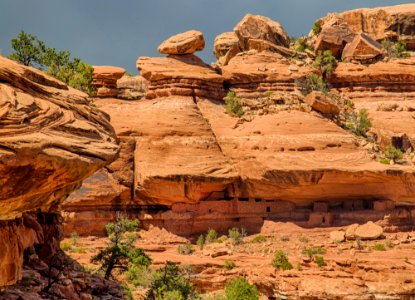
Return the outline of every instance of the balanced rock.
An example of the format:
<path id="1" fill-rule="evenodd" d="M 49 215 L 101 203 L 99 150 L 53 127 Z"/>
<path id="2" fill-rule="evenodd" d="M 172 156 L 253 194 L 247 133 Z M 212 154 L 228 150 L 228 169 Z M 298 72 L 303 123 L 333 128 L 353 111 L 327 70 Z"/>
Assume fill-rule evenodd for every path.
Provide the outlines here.
<path id="1" fill-rule="evenodd" d="M 158 52 L 162 54 L 173 54 L 178 55 L 189 54 L 193 54 L 194 52 L 203 50 L 205 46 L 205 41 L 203 35 L 200 31 L 191 30 L 186 32 L 175 35 L 171 37 L 162 43 L 158 48 Z"/>
<path id="2" fill-rule="evenodd" d="M 352 42 L 356 34 L 351 30 L 349 28 L 346 22 L 340 18 L 334 17 L 324 23 L 315 43 L 315 52 L 318 53 L 325 50 L 330 50 L 335 57 L 340 58 L 343 50 L 346 44 Z"/>
<path id="3" fill-rule="evenodd" d="M 304 98 L 304 102 L 311 106 L 313 108 L 312 109 L 324 114 L 337 115 L 339 114 L 340 110 L 340 109 L 334 101 L 330 100 L 324 93 L 316 91 L 313 91 Z"/>
<path id="4" fill-rule="evenodd" d="M 126 70 L 122 68 L 118 67 L 110 66 L 94 66 L 93 79 L 92 84 L 97 88 L 96 96 L 104 98 L 109 97 L 117 97 L 117 80 L 121 78 L 126 72 Z"/>
<path id="5" fill-rule="evenodd" d="M 342 55 L 342 61 L 347 59 L 351 60 L 364 61 L 371 61 L 375 59 L 382 58 L 384 54 L 384 50 L 381 44 L 377 42 L 367 35 L 363 33 L 356 35 L 352 42 L 347 44 L 344 49 Z"/>
<path id="6" fill-rule="evenodd" d="M 290 43 L 287 33 L 279 22 L 274 21 L 269 18 L 262 16 L 257 16 L 248 14 L 235 26 L 234 31 L 237 36 L 238 37 L 241 49 L 245 51 L 250 50 L 249 45 L 249 40 L 254 39 L 258 39 L 266 41 L 284 47 L 288 47 Z"/>
<path id="7" fill-rule="evenodd" d="M 232 47 L 239 42 L 237 35 L 233 32 L 226 32 L 219 35 L 215 38 L 214 45 L 214 50 L 213 52 L 216 58 L 220 59 L 218 58 L 225 56 Z"/>

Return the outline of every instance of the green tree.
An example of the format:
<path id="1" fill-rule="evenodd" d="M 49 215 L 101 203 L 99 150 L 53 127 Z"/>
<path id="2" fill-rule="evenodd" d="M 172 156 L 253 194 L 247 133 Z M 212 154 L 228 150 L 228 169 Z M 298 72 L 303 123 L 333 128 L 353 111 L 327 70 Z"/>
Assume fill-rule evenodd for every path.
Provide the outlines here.
<path id="1" fill-rule="evenodd" d="M 280 250 L 275 253 L 275 256 L 272 262 L 272 266 L 273 266 L 277 269 L 287 270 L 291 270 L 293 267 L 291 263 L 289 261 L 287 255 L 284 251 Z"/>
<path id="2" fill-rule="evenodd" d="M 41 60 L 46 48 L 44 42 L 40 41 L 35 35 L 28 34 L 22 31 L 18 35 L 18 37 L 11 40 L 11 46 L 14 51 L 13 53 L 9 55 L 9 58 L 19 62 L 27 66 L 39 66 Z"/>
<path id="3" fill-rule="evenodd" d="M 139 221 L 122 218 L 117 214 L 116 222 L 107 224 L 105 227 L 109 240 L 107 247 L 99 251 L 98 254 L 91 258 L 91 262 L 101 262 L 101 268 L 104 272 L 104 277 L 107 279 L 111 277 L 114 269 L 119 269 L 126 272 L 130 266 L 141 266 L 148 267 L 152 261 L 150 257 L 141 249 L 134 246 L 134 243 L 137 239 L 136 229 L 138 229 Z"/>
<path id="4" fill-rule="evenodd" d="M 198 294 L 194 290 L 192 285 L 186 275 L 184 271 L 180 269 L 176 263 L 169 261 L 167 261 L 165 265 L 158 270 L 154 272 L 153 277 L 153 281 L 151 285 L 150 299 L 158 300 L 173 299 L 187 300 L 198 299 Z"/>
<path id="5" fill-rule="evenodd" d="M 229 115 L 237 117 L 241 117 L 244 113 L 242 105 L 239 98 L 237 96 L 235 92 L 229 91 L 224 99 L 225 101 L 225 105 L 226 111 Z"/>
<path id="6" fill-rule="evenodd" d="M 259 299 L 259 293 L 257 289 L 254 285 L 249 284 L 249 282 L 244 278 L 240 277 L 226 284 L 225 290 L 226 300 L 255 300 Z"/>
<path id="7" fill-rule="evenodd" d="M 367 133 L 370 129 L 372 125 L 371 121 L 368 116 L 368 113 L 366 109 L 360 109 L 357 115 L 355 112 L 354 112 L 346 116 L 347 120 L 345 125 L 347 129 L 352 131 L 352 132 L 358 136 L 367 137 Z"/>
<path id="8" fill-rule="evenodd" d="M 322 21 L 320 19 L 315 21 L 312 28 L 312 32 L 317 36 L 321 33 L 322 29 Z"/>
<path id="9" fill-rule="evenodd" d="M 23 31 L 19 33 L 18 38 L 12 39 L 11 43 L 14 52 L 8 57 L 29 66 L 34 66 L 45 71 L 50 75 L 72 87 L 92 95 L 95 93 L 95 89 L 92 85 L 92 81 L 93 67 L 77 58 L 71 59 L 71 55 L 69 51 L 58 51 L 54 48 L 49 48 L 45 46 L 44 42 L 39 40 L 35 35 L 28 34 Z"/>

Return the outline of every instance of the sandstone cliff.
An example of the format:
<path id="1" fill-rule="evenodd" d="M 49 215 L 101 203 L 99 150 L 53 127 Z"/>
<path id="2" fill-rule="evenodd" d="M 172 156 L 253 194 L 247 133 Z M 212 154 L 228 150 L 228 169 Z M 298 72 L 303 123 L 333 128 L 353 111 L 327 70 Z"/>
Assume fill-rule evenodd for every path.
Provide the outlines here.
<path id="1" fill-rule="evenodd" d="M 41 258 L 49 258 L 59 247 L 59 243 L 62 233 L 59 228 L 60 220 L 58 215 L 60 203 L 74 190 L 80 187 L 83 180 L 115 159 L 118 152 L 117 140 L 113 129 L 109 122 L 109 116 L 90 105 L 87 95 L 75 90 L 35 69 L 23 66 L 0 56 L 0 182 L 0 238 L 3 247 L 0 253 L 0 286 L 11 284 L 20 279 L 23 260 L 23 252 L 35 245 Z"/>

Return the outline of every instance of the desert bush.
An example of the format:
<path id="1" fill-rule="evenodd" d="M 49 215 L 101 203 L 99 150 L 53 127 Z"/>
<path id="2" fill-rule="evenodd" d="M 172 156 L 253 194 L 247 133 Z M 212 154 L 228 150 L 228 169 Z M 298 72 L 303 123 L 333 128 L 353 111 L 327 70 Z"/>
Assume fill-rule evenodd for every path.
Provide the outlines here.
<path id="1" fill-rule="evenodd" d="M 203 250 L 205 243 L 205 238 L 203 234 L 202 234 L 198 237 L 197 242 L 197 244 L 201 250 Z"/>
<path id="2" fill-rule="evenodd" d="M 192 285 L 188 276 L 175 262 L 167 261 L 165 265 L 161 268 L 154 272 L 150 289 L 150 299 L 161 300 L 171 299 L 190 300 L 199 298 Z"/>
<path id="3" fill-rule="evenodd" d="M 224 263 L 223 269 L 224 268 L 226 270 L 231 270 L 235 268 L 236 266 L 235 262 L 234 260 L 226 259 Z"/>
<path id="4" fill-rule="evenodd" d="M 233 244 L 238 245 L 236 244 L 240 244 L 243 242 L 242 238 L 246 236 L 246 233 L 244 228 L 240 228 L 242 229 L 240 230 L 237 228 L 232 228 L 228 230 L 228 235 L 231 240 Z"/>
<path id="5" fill-rule="evenodd" d="M 188 255 L 193 253 L 194 251 L 193 246 L 189 241 L 188 243 L 180 245 L 177 247 L 177 251 L 179 254 Z"/>
<path id="6" fill-rule="evenodd" d="M 403 158 L 403 152 L 399 149 L 396 148 L 392 145 L 388 145 L 383 154 L 384 154 L 385 159 L 394 161 L 399 160 Z"/>
<path id="7" fill-rule="evenodd" d="M 229 115 L 237 117 L 241 117 L 244 113 L 240 100 L 237 96 L 235 92 L 229 91 L 224 99 L 225 101 L 225 105 L 226 111 Z"/>
<path id="8" fill-rule="evenodd" d="M 314 49 L 313 47 L 308 45 L 307 40 L 306 38 L 302 37 L 297 40 L 296 43 L 297 46 L 295 50 L 299 52 L 304 52 L 308 49 L 309 50 L 314 51 Z"/>
<path id="9" fill-rule="evenodd" d="M 385 49 L 389 57 L 394 58 L 405 58 L 410 56 L 407 52 L 406 45 L 407 44 L 403 41 L 394 42 L 388 39 L 384 39 L 381 44 Z"/>
<path id="10" fill-rule="evenodd" d="M 299 239 L 300 242 L 305 243 L 309 243 L 310 241 L 310 239 L 306 237 L 302 236 L 300 236 Z"/>
<path id="11" fill-rule="evenodd" d="M 290 241 L 290 237 L 287 235 L 285 235 L 281 237 L 280 240 L 284 242 L 286 242 Z"/>
<path id="12" fill-rule="evenodd" d="M 66 242 L 61 242 L 60 245 L 61 250 L 66 251 L 71 251 L 72 249 L 72 245 L 70 243 Z"/>
<path id="13" fill-rule="evenodd" d="M 326 263 L 323 256 L 315 256 L 314 259 L 315 263 L 320 267 L 326 266 Z"/>
<path id="14" fill-rule="evenodd" d="M 261 235 L 256 235 L 251 241 L 251 243 L 261 243 L 266 241 L 268 239 L 265 236 Z"/>
<path id="15" fill-rule="evenodd" d="M 351 113 L 352 114 L 347 114 L 345 127 L 356 135 L 358 136 L 367 137 L 367 133 L 370 129 L 372 125 L 371 121 L 368 116 L 367 110 L 365 109 L 360 109 L 357 115 L 355 112 Z"/>
<path id="16" fill-rule="evenodd" d="M 322 92 L 326 95 L 328 93 L 329 89 L 328 85 L 324 81 L 322 76 L 314 73 L 308 73 L 305 78 L 297 79 L 296 82 L 300 89 L 303 94 L 303 95 L 307 95 L 313 91 L 318 91 Z"/>
<path id="17" fill-rule="evenodd" d="M 291 263 L 289 261 L 287 255 L 284 251 L 280 250 L 276 252 L 274 258 L 271 265 L 278 269 L 285 270 L 291 270 L 293 267 Z"/>
<path id="18" fill-rule="evenodd" d="M 315 255 L 321 255 L 326 254 L 326 249 L 324 247 L 318 246 L 314 246 L 307 248 L 303 249 L 302 254 L 307 256 L 312 257 Z"/>
<path id="19" fill-rule="evenodd" d="M 337 61 L 335 57 L 332 54 L 331 50 L 327 50 L 323 51 L 320 51 L 313 64 L 313 66 L 319 70 L 322 75 L 323 79 L 326 80 L 331 76 L 337 65 Z"/>
<path id="20" fill-rule="evenodd" d="M 209 229 L 206 235 L 205 242 L 208 243 L 212 243 L 216 241 L 218 236 L 217 231 L 213 229 Z"/>
<path id="21" fill-rule="evenodd" d="M 147 267 L 151 264 L 152 260 L 143 250 L 134 246 L 134 244 L 137 239 L 136 229 L 138 229 L 139 221 L 122 218 L 117 213 L 116 222 L 107 224 L 105 228 L 109 240 L 107 247 L 99 251 L 98 254 L 91 258 L 91 262 L 100 262 L 101 266 L 100 269 L 104 271 L 106 279 L 110 278 L 114 269 L 118 269 L 123 271 L 127 271 L 129 266 L 133 265 Z"/>
<path id="22" fill-rule="evenodd" d="M 257 289 L 254 285 L 249 284 L 249 282 L 244 278 L 240 277 L 227 283 L 225 289 L 226 300 L 258 300 L 259 298 L 259 293 Z"/>
<path id="23" fill-rule="evenodd" d="M 321 33 L 322 27 L 322 21 L 320 20 L 316 20 L 313 25 L 312 30 L 313 34 L 317 36 Z"/>
<path id="24" fill-rule="evenodd" d="M 8 57 L 28 66 L 33 66 L 45 71 L 49 74 L 62 81 L 72 87 L 92 95 L 95 91 L 95 89 L 92 85 L 92 79 L 93 67 L 76 57 L 72 59 L 69 51 L 61 51 L 57 52 L 54 48 L 48 48 L 43 41 L 41 41 L 35 36 L 21 31 L 16 38 L 11 40 L 11 44 L 13 51 Z"/>
<path id="25" fill-rule="evenodd" d="M 378 244 L 380 243 L 376 244 L 372 247 L 373 250 L 378 251 L 386 251 L 385 245 L 383 244 Z"/>
<path id="26" fill-rule="evenodd" d="M 137 286 L 150 287 L 152 283 L 152 279 L 153 273 L 149 268 L 143 266 L 135 265 L 131 265 L 128 269 L 124 274 L 127 280 L 135 286 Z"/>

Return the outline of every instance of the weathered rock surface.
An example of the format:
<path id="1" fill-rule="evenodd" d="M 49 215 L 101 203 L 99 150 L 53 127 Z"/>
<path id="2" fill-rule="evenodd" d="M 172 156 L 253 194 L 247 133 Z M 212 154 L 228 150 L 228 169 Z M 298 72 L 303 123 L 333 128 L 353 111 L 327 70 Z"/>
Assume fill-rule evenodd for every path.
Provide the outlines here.
<path id="1" fill-rule="evenodd" d="M 158 48 L 158 52 L 162 54 L 170 54 L 177 55 L 192 54 L 195 52 L 203 50 L 205 46 L 205 43 L 203 35 L 200 31 L 192 30 L 186 32 L 175 35 L 171 37 L 162 43 Z"/>
<path id="2" fill-rule="evenodd" d="M 92 84 L 97 88 L 96 95 L 98 97 L 106 98 L 111 97 L 116 97 L 118 92 L 117 89 L 117 80 L 121 78 L 126 72 L 126 70 L 122 68 L 118 67 L 110 66 L 94 66 L 93 79 Z"/>
<path id="3" fill-rule="evenodd" d="M 117 81 L 117 98 L 127 100 L 137 100 L 143 98 L 147 89 L 147 81 L 141 76 L 124 76 Z"/>
<path id="4" fill-rule="evenodd" d="M 35 69 L 23 66 L 0 56 L 0 176 L 1 180 L 0 197 L 0 220 L 4 220 L 0 226 L 0 230 L 5 251 L 1 251 L 0 268 L 0 286 L 13 283 L 21 277 L 20 269 L 24 250 L 36 244 L 38 249 L 48 241 L 49 247 L 57 246 L 49 238 L 59 240 L 59 235 L 53 231 L 48 238 L 33 218 L 21 219 L 23 213 L 32 211 L 43 212 L 56 212 L 62 200 L 81 185 L 81 181 L 116 158 L 118 148 L 114 131 L 110 124 L 108 115 L 91 106 L 85 94 L 75 90 Z"/>
<path id="5" fill-rule="evenodd" d="M 145 57 L 141 57 L 136 61 L 137 68 L 141 71 L 141 75 L 148 81 L 148 91 L 145 98 L 152 99 L 158 97 L 174 96 L 205 97 L 212 99 L 223 99 L 224 95 L 223 81 L 223 77 L 216 73 L 213 68 L 206 64 L 199 58 L 194 55 L 190 54 L 188 55 L 171 55 L 168 57 L 155 58 Z"/>
<path id="6" fill-rule="evenodd" d="M 321 92 L 313 91 L 308 95 L 304 98 L 304 102 L 311 106 L 312 109 L 324 114 L 334 115 L 338 115 L 340 111 L 340 109 L 338 105 L 332 100 L 328 98 L 325 94 Z"/>
<path id="7" fill-rule="evenodd" d="M 330 19 L 323 23 L 321 31 L 319 34 L 315 43 L 315 52 L 317 53 L 321 51 L 330 50 L 335 57 L 340 58 L 343 50 L 346 44 L 352 42 L 355 36 L 355 33 L 349 29 L 348 24 L 343 20 L 333 15 Z"/>
<path id="8" fill-rule="evenodd" d="M 405 133 L 413 143 L 415 136 L 415 120 L 412 116 L 415 108 L 415 58 L 407 58 L 385 62 L 381 61 L 373 64 L 366 65 L 347 63 L 339 63 L 330 81 L 334 88 L 343 94 L 351 98 L 357 109 L 367 109 L 373 125 L 372 130 L 377 135 L 379 143 L 385 146 L 392 143 L 392 138 L 395 137 L 399 140 Z M 396 109 L 384 110 L 385 105 L 393 105 Z"/>
<path id="9" fill-rule="evenodd" d="M 405 41 L 409 50 L 415 50 L 415 4 L 403 4 L 401 5 L 368 9 L 367 8 L 348 11 L 338 14 L 333 14 L 337 17 L 343 19 L 351 30 L 358 33 L 362 32 L 367 34 L 372 38 L 379 42 L 385 39 L 397 40 L 398 39 Z M 329 20 L 334 16 L 331 14 L 322 19 L 323 23 Z"/>
<path id="10" fill-rule="evenodd" d="M 257 16 L 248 14 L 235 26 L 234 31 L 237 36 L 239 40 L 240 48 L 243 50 L 250 50 L 249 45 L 249 40 L 253 39 L 257 39 L 267 41 L 271 43 L 285 47 L 289 47 L 289 39 L 287 34 L 281 24 L 266 17 L 262 16 Z"/>
<path id="11" fill-rule="evenodd" d="M 382 45 L 375 41 L 367 35 L 362 33 L 356 35 L 352 42 L 346 45 L 343 51 L 342 56 L 342 60 L 355 60 L 365 62 L 381 58 L 385 55 L 385 51 L 382 46 Z"/>
<path id="12" fill-rule="evenodd" d="M 350 239 L 371 240 L 375 240 L 381 237 L 383 233 L 383 228 L 380 226 L 370 221 L 370 222 L 367 223 L 362 225 L 355 224 L 348 227 L 346 233 L 347 238 Z"/>

